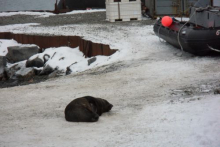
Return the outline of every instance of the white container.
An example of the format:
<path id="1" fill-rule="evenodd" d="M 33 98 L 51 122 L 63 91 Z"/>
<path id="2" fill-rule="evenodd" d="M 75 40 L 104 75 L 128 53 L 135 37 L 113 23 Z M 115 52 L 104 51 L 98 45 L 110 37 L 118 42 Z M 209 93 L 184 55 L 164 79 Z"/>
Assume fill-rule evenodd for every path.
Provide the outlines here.
<path id="1" fill-rule="evenodd" d="M 133 19 L 138 20 L 142 20 L 141 7 L 141 1 L 139 0 L 133 1 L 125 0 L 121 0 L 121 2 L 114 2 L 114 0 L 106 0 L 106 20 L 111 21 L 109 22 L 114 22 L 118 20 L 125 21 L 129 21 Z"/>
<path id="2" fill-rule="evenodd" d="M 135 0 L 137 1 L 124 2 L 120 2 L 119 7 L 120 5 L 120 19 L 122 19 L 124 21 L 130 21 L 131 19 L 142 20 L 141 7 L 141 1 L 139 0 Z"/>
<path id="3" fill-rule="evenodd" d="M 108 0 L 107 0 L 106 1 L 106 20 L 111 21 L 109 22 L 113 22 L 118 19 L 119 19 L 119 3 L 117 2 L 108 2 L 108 1 Z M 109 0 L 109 1 L 112 1 L 114 0 Z"/>

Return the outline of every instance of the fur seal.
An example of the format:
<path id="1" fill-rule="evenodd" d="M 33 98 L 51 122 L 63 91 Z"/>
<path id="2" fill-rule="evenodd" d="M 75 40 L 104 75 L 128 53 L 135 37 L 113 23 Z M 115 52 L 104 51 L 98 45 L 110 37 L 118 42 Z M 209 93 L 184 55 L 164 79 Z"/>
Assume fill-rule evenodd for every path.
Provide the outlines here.
<path id="1" fill-rule="evenodd" d="M 65 109 L 65 117 L 66 121 L 75 122 L 94 122 L 98 121 L 100 115 L 101 117 L 102 113 L 110 111 L 113 106 L 113 105 L 108 102 L 107 100 L 90 96 L 83 96 L 85 97 L 77 98 L 75 99 L 68 104 Z"/>

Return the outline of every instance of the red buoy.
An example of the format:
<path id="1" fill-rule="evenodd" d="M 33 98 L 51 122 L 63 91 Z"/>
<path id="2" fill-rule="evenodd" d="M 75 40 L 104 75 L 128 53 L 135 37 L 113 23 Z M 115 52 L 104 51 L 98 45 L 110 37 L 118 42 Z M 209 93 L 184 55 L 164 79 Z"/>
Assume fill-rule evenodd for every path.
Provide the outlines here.
<path id="1" fill-rule="evenodd" d="M 161 21 L 162 25 L 166 27 L 169 27 L 172 23 L 173 22 L 172 18 L 168 16 L 164 16 Z"/>

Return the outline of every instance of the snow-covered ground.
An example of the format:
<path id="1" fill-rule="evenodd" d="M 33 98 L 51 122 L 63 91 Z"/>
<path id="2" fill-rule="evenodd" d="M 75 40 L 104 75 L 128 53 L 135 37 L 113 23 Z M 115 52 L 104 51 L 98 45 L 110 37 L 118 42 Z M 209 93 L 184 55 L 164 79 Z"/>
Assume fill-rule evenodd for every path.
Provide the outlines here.
<path id="1" fill-rule="evenodd" d="M 18 41 L 12 40 L 0 39 L 0 56 L 5 56 L 8 52 L 7 47 L 12 46 L 21 45 L 18 43 L 16 42 Z"/>
<path id="2" fill-rule="evenodd" d="M 35 12 L 25 11 L 22 11 L 18 12 L 0 12 L 0 16 L 6 16 L 21 15 L 33 15 L 41 17 L 47 17 L 56 15 L 56 14 L 51 13 L 47 12 Z M 63 14 L 62 13 L 60 14 L 57 15 L 65 15 L 74 14 L 84 13 L 99 12 L 103 12 L 107 10 L 103 9 L 91 9 L 89 10 L 77 10 L 73 11 Z"/>
<path id="3" fill-rule="evenodd" d="M 50 27 L 38 25 L 14 26 L 0 26 L 1 33 L 5 28 L 15 33 L 69 35 L 74 35 L 81 36 L 86 39 L 99 43 L 109 44 L 111 48 L 120 50 L 110 57 L 99 57 L 105 59 L 96 61 L 93 68 L 80 72 L 36 84 L 0 89 L 0 146 L 20 147 L 33 146 L 43 146 L 47 147 L 54 146 L 76 147 L 89 146 L 140 147 L 208 147 L 220 147 L 220 115 L 218 114 L 220 110 L 220 95 L 214 95 L 214 88 L 220 88 L 220 80 L 219 57 L 196 57 L 186 53 L 179 57 L 180 51 L 166 43 L 160 42 L 157 36 L 154 34 L 152 25 L 142 25 L 131 22 L 128 26 L 124 23 L 94 24 L 74 24 L 74 20 L 72 25 L 60 26 L 50 26 Z M 106 99 L 115 106 L 109 113 L 103 114 L 97 123 L 74 123 L 66 122 L 64 118 L 64 110 L 66 105 L 75 98 L 87 95 L 90 95 Z M 5 43 L 17 43 L 12 41 Z M 1 52 L 6 50 L 1 48 Z"/>

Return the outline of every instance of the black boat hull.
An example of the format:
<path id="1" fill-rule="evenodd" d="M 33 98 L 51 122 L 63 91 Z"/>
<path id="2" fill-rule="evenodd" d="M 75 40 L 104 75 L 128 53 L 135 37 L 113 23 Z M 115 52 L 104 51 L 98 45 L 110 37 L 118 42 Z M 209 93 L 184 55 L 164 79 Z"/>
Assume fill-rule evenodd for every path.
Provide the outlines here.
<path id="1" fill-rule="evenodd" d="M 166 27 L 162 26 L 161 21 L 162 20 L 158 20 L 156 24 L 154 26 L 154 31 L 156 35 L 163 39 L 167 42 L 176 47 L 180 49 L 182 45 L 184 51 L 191 53 L 195 55 L 208 55 L 211 51 L 215 50 L 220 52 L 220 28 L 209 28 L 209 29 L 201 27 L 196 27 L 196 26 L 192 24 L 188 24 L 186 25 L 182 28 L 180 34 L 179 31 L 180 29 L 183 25 L 183 23 L 178 21 L 174 21 L 172 25 L 170 27 Z M 179 36 L 179 43 L 178 40 L 178 34 Z"/>

